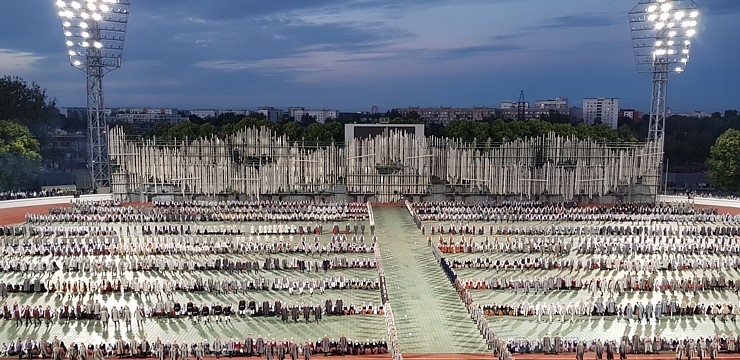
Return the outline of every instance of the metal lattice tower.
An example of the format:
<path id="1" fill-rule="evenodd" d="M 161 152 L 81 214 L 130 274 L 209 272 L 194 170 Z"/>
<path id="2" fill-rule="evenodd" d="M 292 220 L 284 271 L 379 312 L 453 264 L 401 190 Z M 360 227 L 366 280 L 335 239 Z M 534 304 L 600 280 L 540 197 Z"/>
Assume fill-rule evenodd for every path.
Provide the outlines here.
<path id="1" fill-rule="evenodd" d="M 521 121 L 525 121 L 526 119 L 526 110 L 527 106 L 523 89 L 520 93 L 519 99 L 517 103 L 517 120 Z"/>
<path id="2" fill-rule="evenodd" d="M 656 156 L 648 159 L 648 165 L 657 176 L 648 185 L 658 185 L 661 171 L 664 149 L 665 126 L 667 107 L 667 87 L 669 77 L 684 72 L 689 61 L 692 38 L 695 34 L 700 14 L 698 5 L 693 0 L 642 0 L 629 13 L 634 53 L 639 73 L 647 73 L 652 75 L 652 91 L 648 140 Z"/>
<path id="3" fill-rule="evenodd" d="M 68 1 L 59 0 L 55 2 L 63 29 L 71 65 L 85 72 L 87 77 L 87 119 L 89 142 L 89 160 L 88 165 L 91 171 L 93 189 L 109 188 L 111 182 L 107 135 L 108 131 L 104 100 L 103 77 L 109 72 L 120 68 L 123 53 L 129 13 L 129 0 L 90 0 Z"/>

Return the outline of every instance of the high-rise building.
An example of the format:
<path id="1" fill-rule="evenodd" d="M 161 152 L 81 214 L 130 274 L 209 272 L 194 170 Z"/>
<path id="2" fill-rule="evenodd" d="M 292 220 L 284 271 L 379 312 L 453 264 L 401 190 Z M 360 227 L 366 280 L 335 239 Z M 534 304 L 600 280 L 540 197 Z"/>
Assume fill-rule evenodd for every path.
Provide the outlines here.
<path id="1" fill-rule="evenodd" d="M 585 98 L 583 101 L 583 117 L 584 121 L 590 124 L 605 124 L 613 129 L 617 129 L 619 112 L 619 99 L 613 98 Z"/>
<path id="2" fill-rule="evenodd" d="M 371 114 L 374 115 L 379 113 L 379 109 L 377 105 L 376 107 L 375 105 L 371 107 Z"/>

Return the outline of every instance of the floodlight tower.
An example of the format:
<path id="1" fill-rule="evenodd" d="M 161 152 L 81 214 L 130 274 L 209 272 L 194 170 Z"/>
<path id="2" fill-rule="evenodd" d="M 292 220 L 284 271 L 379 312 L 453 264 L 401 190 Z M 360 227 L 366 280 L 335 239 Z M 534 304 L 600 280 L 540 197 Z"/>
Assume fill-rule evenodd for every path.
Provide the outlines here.
<path id="1" fill-rule="evenodd" d="M 664 150 L 664 142 L 667 101 L 667 86 L 669 77 L 684 72 L 689 61 L 692 39 L 696 32 L 700 14 L 698 5 L 692 0 L 642 0 L 629 12 L 634 53 L 637 66 L 640 73 L 652 74 L 652 95 L 648 136 L 647 140 L 652 151 L 648 161 L 648 168 L 655 172 L 655 179 L 649 183 L 658 187 Z"/>
<path id="2" fill-rule="evenodd" d="M 129 0 L 59 0 L 55 1 L 64 34 L 70 62 L 72 66 L 85 72 L 87 77 L 87 121 L 89 140 L 89 158 L 88 165 L 91 171 L 93 188 L 98 189 L 110 186 L 110 172 L 107 139 L 107 124 L 104 103 L 103 80 L 105 74 L 120 67 L 124 46 L 129 13 Z"/>

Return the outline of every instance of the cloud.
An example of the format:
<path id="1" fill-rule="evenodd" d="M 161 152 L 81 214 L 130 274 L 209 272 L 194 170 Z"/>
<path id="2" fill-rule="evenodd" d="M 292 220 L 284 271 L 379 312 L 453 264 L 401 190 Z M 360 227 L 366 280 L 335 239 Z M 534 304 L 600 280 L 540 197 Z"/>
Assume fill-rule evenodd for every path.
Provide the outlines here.
<path id="1" fill-rule="evenodd" d="M 468 58 L 478 56 L 483 56 L 514 51 L 523 49 L 522 47 L 517 45 L 504 43 L 498 43 L 494 44 L 486 44 L 444 49 L 427 50 L 426 52 L 428 57 L 440 59 L 455 59 Z"/>
<path id="2" fill-rule="evenodd" d="M 13 74 L 26 72 L 33 69 L 38 62 L 44 59 L 44 57 L 33 53 L 8 49 L 0 49 L 0 73 Z"/>
<path id="3" fill-rule="evenodd" d="M 198 18 L 205 20 L 222 21 L 240 20 L 269 15 L 282 14 L 299 14 L 319 11 L 329 13 L 340 13 L 348 10 L 353 11 L 368 9 L 377 10 L 383 10 L 389 13 L 394 13 L 400 11 L 407 11 L 414 8 L 427 8 L 435 6 L 441 6 L 462 4 L 469 5 L 474 2 L 489 3 L 493 1 L 502 2 L 508 2 L 512 0 L 409 0 L 402 2 L 391 0 L 320 0 L 298 1 L 230 0 L 159 0 L 146 3 L 147 9 L 156 14 L 172 13 L 172 9 L 186 9 L 193 14 L 198 14 Z"/>
<path id="4" fill-rule="evenodd" d="M 623 24 L 624 20 L 623 18 L 615 17 L 614 15 L 608 14 L 582 13 L 582 14 L 566 15 L 554 18 L 540 25 L 535 27 L 539 29 L 564 29 L 581 28 L 604 27 Z"/>
<path id="5" fill-rule="evenodd" d="M 706 3 L 706 10 L 709 15 L 729 15 L 736 14 L 740 13 L 740 1 L 736 0 L 715 0 Z"/>

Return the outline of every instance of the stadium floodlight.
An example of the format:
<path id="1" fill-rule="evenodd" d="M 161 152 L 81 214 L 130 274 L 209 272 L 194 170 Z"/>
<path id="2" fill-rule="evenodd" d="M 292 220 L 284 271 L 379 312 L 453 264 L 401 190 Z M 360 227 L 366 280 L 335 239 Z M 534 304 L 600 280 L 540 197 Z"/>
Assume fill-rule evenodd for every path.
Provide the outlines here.
<path id="1" fill-rule="evenodd" d="M 87 114 L 89 142 L 89 165 L 92 175 L 92 185 L 96 189 L 110 186 L 110 173 L 107 142 L 107 123 L 104 105 L 103 76 L 109 72 L 120 68 L 129 16 L 129 0 L 57 0 L 55 3 L 61 23 L 71 65 L 85 72 L 87 76 Z"/>
<path id="2" fill-rule="evenodd" d="M 657 160 L 648 165 L 653 168 L 658 180 L 664 151 L 664 133 L 667 105 L 667 86 L 669 77 L 684 72 L 689 62 L 693 38 L 696 34 L 700 13 L 699 7 L 693 0 L 642 0 L 629 13 L 634 54 L 638 71 L 652 75 L 652 99 L 651 103 L 648 142 L 656 156 Z"/>

